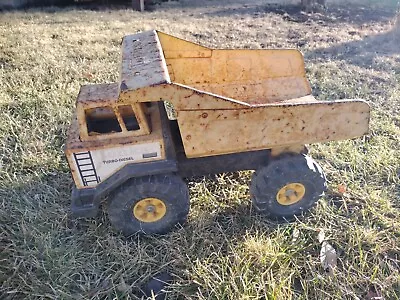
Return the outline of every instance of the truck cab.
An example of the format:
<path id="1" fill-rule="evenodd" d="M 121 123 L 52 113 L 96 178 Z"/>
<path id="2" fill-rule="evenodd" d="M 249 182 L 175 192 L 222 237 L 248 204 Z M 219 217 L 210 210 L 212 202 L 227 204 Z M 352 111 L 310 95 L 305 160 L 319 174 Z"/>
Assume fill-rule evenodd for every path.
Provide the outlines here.
<path id="1" fill-rule="evenodd" d="M 165 158 L 165 147 L 160 116 L 159 106 L 155 103 L 135 103 L 121 104 L 116 101 L 118 97 L 118 84 L 104 84 L 83 86 L 77 98 L 76 113 L 70 128 L 66 153 L 77 189 L 94 187 L 115 173 L 125 165 L 131 163 L 139 163 L 150 161 L 161 160 Z"/>

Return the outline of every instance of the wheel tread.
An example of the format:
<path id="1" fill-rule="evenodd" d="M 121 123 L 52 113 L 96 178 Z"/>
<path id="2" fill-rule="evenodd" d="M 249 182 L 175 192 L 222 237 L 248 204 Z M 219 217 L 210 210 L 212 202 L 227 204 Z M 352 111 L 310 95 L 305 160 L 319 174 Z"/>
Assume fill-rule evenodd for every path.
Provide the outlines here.
<path id="1" fill-rule="evenodd" d="M 253 175 L 250 187 L 250 191 L 254 208 L 261 214 L 282 218 L 288 218 L 301 214 L 312 207 L 320 197 L 326 189 L 326 179 L 321 167 L 310 157 L 306 155 L 296 155 L 294 156 L 285 156 L 279 159 L 273 161 L 268 165 L 256 171 Z M 291 182 L 297 182 L 301 182 L 307 186 L 306 190 L 308 194 L 299 202 L 295 204 L 287 206 L 280 205 L 275 198 L 279 188 Z"/>
<path id="2" fill-rule="evenodd" d="M 189 192 L 187 186 L 179 176 L 171 174 L 166 174 L 162 175 L 154 175 L 131 179 L 122 185 L 109 197 L 108 210 L 109 218 L 114 227 L 125 235 L 131 235 L 137 232 L 150 233 L 166 233 L 176 224 L 185 222 L 189 209 Z M 131 209 L 135 202 L 146 197 L 151 197 L 151 195 L 162 198 L 170 208 L 167 211 L 167 215 L 162 219 L 153 223 L 143 223 L 133 217 Z"/>

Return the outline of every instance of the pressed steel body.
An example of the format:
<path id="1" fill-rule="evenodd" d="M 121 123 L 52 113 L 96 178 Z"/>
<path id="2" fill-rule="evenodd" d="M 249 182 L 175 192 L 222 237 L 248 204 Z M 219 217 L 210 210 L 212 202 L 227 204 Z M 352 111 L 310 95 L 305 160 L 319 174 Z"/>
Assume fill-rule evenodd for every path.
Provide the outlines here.
<path id="1" fill-rule="evenodd" d="M 118 177 L 128 178 L 146 174 L 144 167 L 152 163 L 151 172 L 157 172 L 154 163 L 165 162 L 166 170 L 179 172 L 183 175 L 196 175 L 188 169 L 196 166 L 204 173 L 216 173 L 227 170 L 219 164 L 204 168 L 208 161 L 229 160 L 238 163 L 228 169 L 232 171 L 243 168 L 257 168 L 256 164 L 267 165 L 268 157 L 289 151 L 300 152 L 304 150 L 304 144 L 357 137 L 368 131 L 369 107 L 363 100 L 318 101 L 311 94 L 311 88 L 306 78 L 303 57 L 297 50 L 217 50 L 208 48 L 156 31 L 149 31 L 124 37 L 122 44 L 122 58 L 120 79 L 118 83 L 90 85 L 82 87 L 77 100 L 76 114 L 71 125 L 66 148 L 66 153 L 77 189 L 94 190 L 97 186 L 101 191 L 111 189 L 107 181 L 133 164 L 132 174 Z M 167 121 L 162 121 L 164 109 L 156 103 L 164 101 L 171 103 L 175 111 L 178 126 L 170 130 Z M 107 122 L 114 127 L 108 130 L 98 124 L 98 120 Z M 248 165 L 240 163 L 246 155 L 255 159 Z"/>

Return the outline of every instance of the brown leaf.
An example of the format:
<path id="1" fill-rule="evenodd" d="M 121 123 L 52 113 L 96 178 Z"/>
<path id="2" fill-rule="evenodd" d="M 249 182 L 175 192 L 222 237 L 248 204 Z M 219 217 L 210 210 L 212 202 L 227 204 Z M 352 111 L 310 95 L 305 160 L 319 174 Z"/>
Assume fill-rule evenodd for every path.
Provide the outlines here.
<path id="1" fill-rule="evenodd" d="M 90 79 L 94 78 L 94 75 L 93 74 L 89 72 L 85 72 L 84 74 L 83 72 L 83 77 L 90 80 Z"/>
<path id="2" fill-rule="evenodd" d="M 342 194 L 346 193 L 347 190 L 346 185 L 340 184 L 338 186 L 338 193 Z"/>

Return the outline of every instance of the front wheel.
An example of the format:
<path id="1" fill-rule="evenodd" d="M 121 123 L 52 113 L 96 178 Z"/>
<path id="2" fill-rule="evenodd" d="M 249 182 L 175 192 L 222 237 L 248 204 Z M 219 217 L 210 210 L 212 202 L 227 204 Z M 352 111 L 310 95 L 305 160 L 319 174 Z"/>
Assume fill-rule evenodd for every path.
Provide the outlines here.
<path id="1" fill-rule="evenodd" d="M 161 234 L 166 233 L 171 230 L 174 226 L 185 222 L 189 211 L 189 192 L 187 186 L 179 176 L 173 175 L 153 175 L 132 179 L 120 187 L 111 197 L 108 209 L 109 218 L 113 226 L 119 231 L 128 236 L 139 232 L 147 234 Z"/>
<path id="2" fill-rule="evenodd" d="M 310 157 L 306 155 L 296 155 L 292 156 L 287 156 L 273 161 L 268 165 L 256 171 L 253 175 L 250 188 L 250 192 L 252 196 L 252 201 L 255 208 L 259 213 L 282 219 L 282 218 L 289 219 L 296 215 L 300 215 L 312 207 L 324 193 L 326 189 L 326 178 L 320 166 Z"/>

